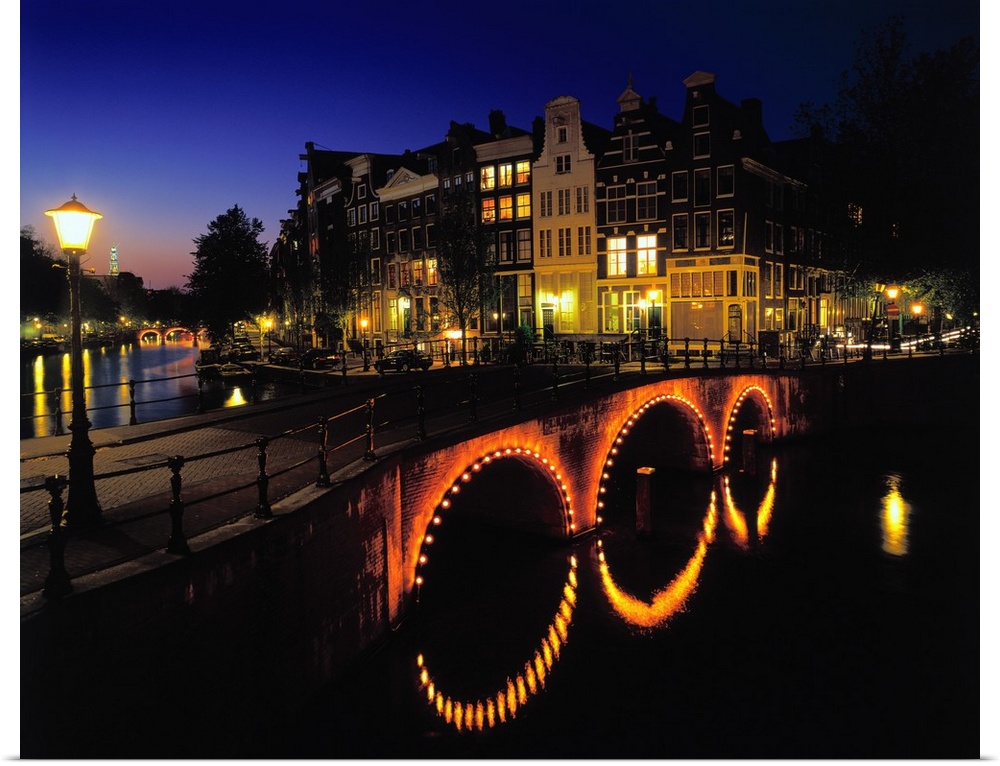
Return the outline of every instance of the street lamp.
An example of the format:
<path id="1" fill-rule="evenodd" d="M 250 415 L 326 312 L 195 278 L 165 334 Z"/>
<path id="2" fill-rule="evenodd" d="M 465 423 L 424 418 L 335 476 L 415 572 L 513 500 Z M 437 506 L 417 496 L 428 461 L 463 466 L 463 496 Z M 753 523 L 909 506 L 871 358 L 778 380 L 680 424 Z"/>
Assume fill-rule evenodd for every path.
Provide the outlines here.
<path id="1" fill-rule="evenodd" d="M 902 336 L 901 318 L 898 305 L 895 302 L 900 294 L 900 288 L 895 284 L 885 287 L 886 306 L 885 310 L 887 326 L 887 342 L 891 351 L 893 347 L 893 339 L 892 318 L 898 318 L 900 323 L 900 330 L 899 335 Z"/>
<path id="2" fill-rule="evenodd" d="M 68 452 L 69 476 L 66 518 L 69 526 L 78 528 L 93 525 L 101 521 L 101 512 L 94 484 L 93 456 L 95 451 L 88 434 L 91 424 L 87 418 L 82 356 L 80 295 L 81 257 L 86 252 L 95 221 L 104 216 L 85 207 L 73 194 L 72 199 L 58 208 L 44 212 L 53 219 L 60 246 L 67 258 L 71 317 L 71 369 L 72 413 L 69 427 L 72 435 Z"/>
<path id="3" fill-rule="evenodd" d="M 367 372 L 370 368 L 369 365 L 367 341 L 367 336 L 368 318 L 361 318 L 360 322 L 362 330 L 362 343 L 363 365 L 363 371 Z"/>
<path id="4" fill-rule="evenodd" d="M 659 290 L 649 290 L 647 294 L 650 301 L 650 313 L 647 322 L 649 329 L 653 329 L 653 322 L 655 322 L 656 331 L 654 337 L 658 338 L 660 325 L 658 316 L 656 314 L 656 301 L 659 296 Z"/>

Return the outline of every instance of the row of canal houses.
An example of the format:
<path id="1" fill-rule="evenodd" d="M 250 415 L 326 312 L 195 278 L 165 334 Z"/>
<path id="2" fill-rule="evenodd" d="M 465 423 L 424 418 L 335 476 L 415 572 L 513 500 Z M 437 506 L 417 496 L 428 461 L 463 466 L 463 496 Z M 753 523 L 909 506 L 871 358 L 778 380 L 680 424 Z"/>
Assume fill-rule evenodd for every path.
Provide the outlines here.
<path id="1" fill-rule="evenodd" d="M 452 121 L 443 143 L 397 155 L 332 151 L 307 143 L 297 193 L 299 198 L 271 251 L 272 267 L 287 334 L 313 346 L 332 343 L 338 321 L 349 337 L 385 344 L 453 338 L 457 326 L 440 299 L 436 221 L 449 196 L 462 189 L 473 191 L 481 220 L 495 249 L 500 293 L 495 305 L 485 307 L 467 334 L 493 339 L 526 325 L 540 339 L 595 342 L 624 340 L 637 334 L 679 341 L 684 338 L 759 341 L 761 331 L 777 331 L 782 342 L 848 331 L 859 336 L 866 308 L 836 294 L 840 276 L 830 263 L 831 206 L 822 198 L 818 136 L 771 143 L 763 127 L 761 102 L 753 98 L 734 104 L 717 94 L 714 74 L 698 71 L 687 78 L 685 111 L 679 121 L 662 114 L 629 85 L 620 96 L 612 131 L 582 120 L 579 99 L 564 95 L 549 101 L 530 131 L 508 125 L 501 111 L 490 113 L 488 131 Z"/>

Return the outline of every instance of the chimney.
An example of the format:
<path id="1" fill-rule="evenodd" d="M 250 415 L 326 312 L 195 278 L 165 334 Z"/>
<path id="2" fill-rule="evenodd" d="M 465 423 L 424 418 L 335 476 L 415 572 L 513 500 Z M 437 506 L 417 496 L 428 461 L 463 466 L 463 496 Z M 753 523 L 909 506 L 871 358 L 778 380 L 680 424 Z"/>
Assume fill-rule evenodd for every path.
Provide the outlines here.
<path id="1" fill-rule="evenodd" d="M 490 133 L 496 138 L 498 138 L 506 131 L 507 127 L 505 117 L 502 110 L 490 110 L 489 119 Z"/>

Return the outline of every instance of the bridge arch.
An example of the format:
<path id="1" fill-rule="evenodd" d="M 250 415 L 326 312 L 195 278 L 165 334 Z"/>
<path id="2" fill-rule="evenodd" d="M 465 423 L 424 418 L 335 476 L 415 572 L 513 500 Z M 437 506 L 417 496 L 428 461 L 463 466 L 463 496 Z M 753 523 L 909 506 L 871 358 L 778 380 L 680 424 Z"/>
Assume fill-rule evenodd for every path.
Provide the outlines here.
<path id="1" fill-rule="evenodd" d="M 761 386 L 754 384 L 746 387 L 738 395 L 728 417 L 723 454 L 723 465 L 730 461 L 733 445 L 737 438 L 741 441 L 743 437 L 743 431 L 751 429 L 755 431 L 761 440 L 770 443 L 775 438 L 776 430 L 774 408 L 771 397 Z"/>
<path id="2" fill-rule="evenodd" d="M 606 498 L 610 490 L 611 469 L 615 467 L 620 451 L 641 418 L 657 407 L 670 407 L 671 411 L 679 415 L 686 433 L 690 450 L 687 467 L 699 471 L 711 472 L 713 468 L 713 459 L 714 449 L 712 437 L 704 415 L 695 403 L 685 396 L 677 394 L 659 394 L 644 403 L 631 413 L 612 440 L 608 447 L 602 464 L 599 468 L 601 474 L 598 483 L 595 513 L 597 524 L 601 523 Z"/>
<path id="3" fill-rule="evenodd" d="M 173 334 L 181 333 L 194 335 L 193 331 L 186 327 L 180 326 L 174 326 L 169 328 L 153 327 L 142 328 L 136 331 L 136 338 L 140 343 L 144 342 L 146 338 L 155 337 L 157 345 L 164 343 Z M 199 330 L 199 335 L 202 331 L 203 330 Z"/>
<path id="4" fill-rule="evenodd" d="M 561 530 L 561 536 L 570 539 L 576 531 L 576 524 L 568 486 L 561 470 L 555 461 L 530 448 L 518 446 L 503 446 L 481 454 L 475 459 L 458 469 L 444 474 L 451 477 L 449 484 L 435 505 L 424 513 L 424 532 L 416 559 L 414 581 L 418 601 L 424 578 L 424 568 L 430 559 L 435 538 L 435 529 L 444 523 L 447 516 L 454 512 L 453 505 L 460 493 L 483 479 L 484 474 L 497 470 L 501 466 L 504 474 L 511 474 L 510 468 L 520 469 L 522 477 L 526 468 L 529 481 L 535 481 L 539 487 L 548 490 L 548 495 L 558 498 L 558 508 L 543 507 L 539 516 L 534 508 L 527 514 L 522 513 L 516 517 L 514 526 L 540 527 L 550 530 L 554 528 Z M 486 518 L 499 518 L 495 506 L 489 505 L 476 514 Z M 494 497 L 508 511 L 516 498 L 502 494 Z M 504 514 L 507 524 L 512 520 L 509 514 Z M 505 478 L 494 473 L 493 479 Z"/>

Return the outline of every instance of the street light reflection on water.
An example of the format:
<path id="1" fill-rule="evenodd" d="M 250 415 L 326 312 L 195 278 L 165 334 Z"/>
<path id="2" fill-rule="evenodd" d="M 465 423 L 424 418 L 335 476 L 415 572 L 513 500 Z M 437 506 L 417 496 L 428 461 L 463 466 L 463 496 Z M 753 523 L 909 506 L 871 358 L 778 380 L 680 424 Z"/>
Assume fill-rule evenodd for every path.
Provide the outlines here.
<path id="1" fill-rule="evenodd" d="M 911 508 L 903 497 L 901 490 L 902 480 L 898 474 L 889 474 L 884 478 L 885 488 L 885 493 L 882 499 L 881 519 L 882 537 L 882 550 L 893 556 L 905 556 L 908 552 L 909 527 Z"/>

